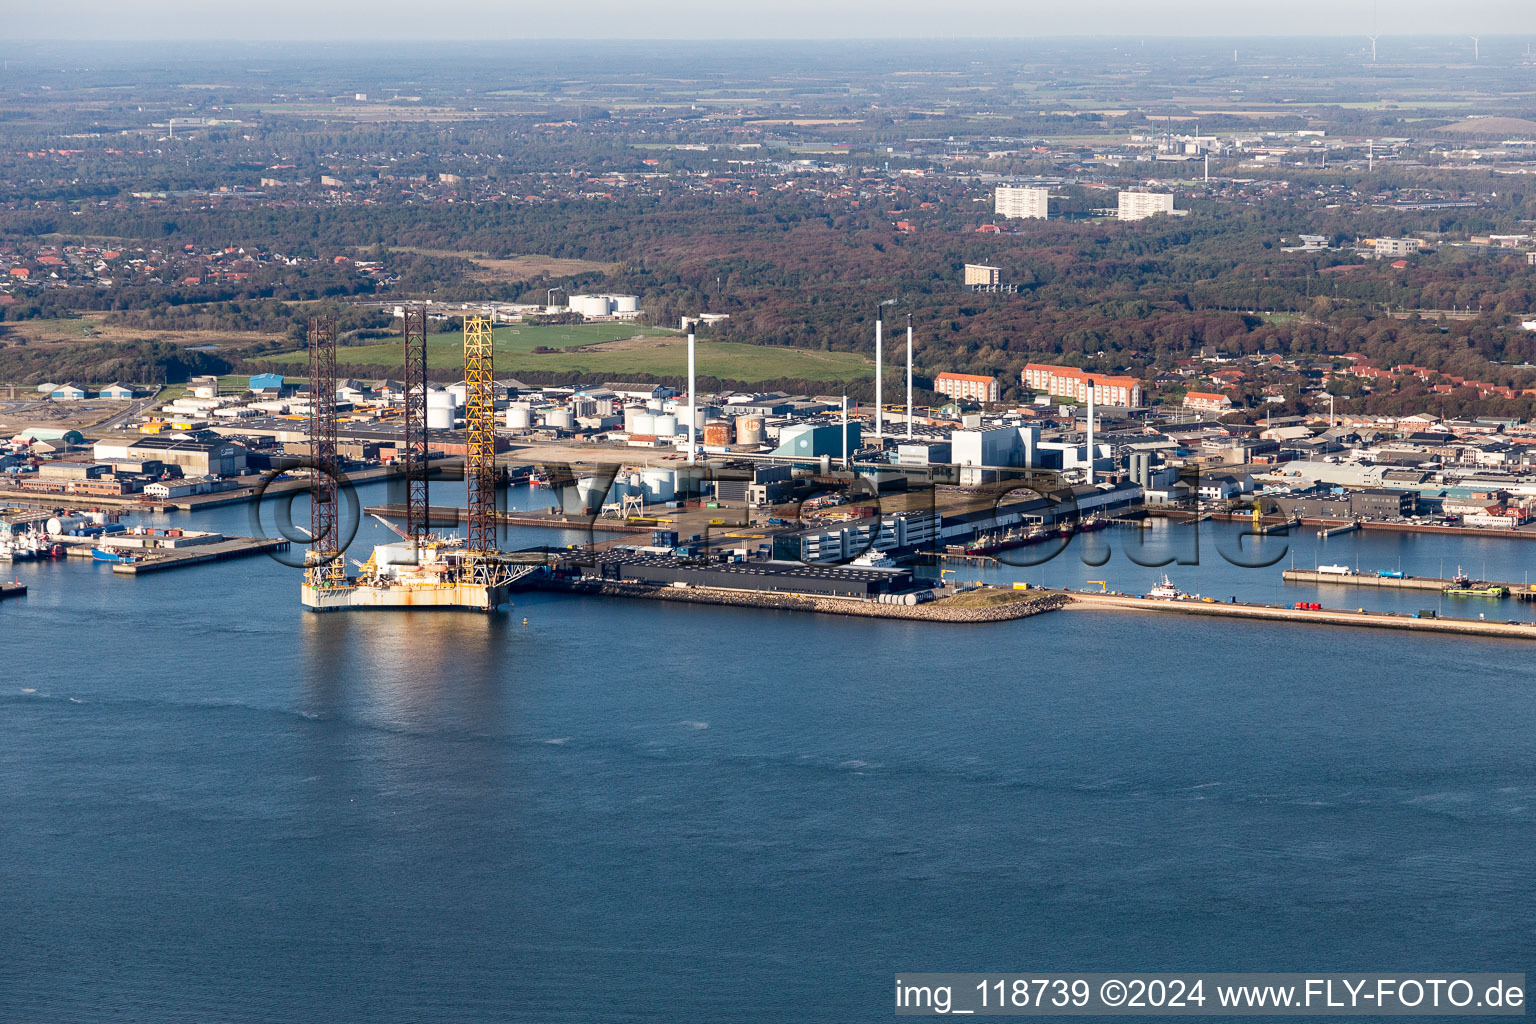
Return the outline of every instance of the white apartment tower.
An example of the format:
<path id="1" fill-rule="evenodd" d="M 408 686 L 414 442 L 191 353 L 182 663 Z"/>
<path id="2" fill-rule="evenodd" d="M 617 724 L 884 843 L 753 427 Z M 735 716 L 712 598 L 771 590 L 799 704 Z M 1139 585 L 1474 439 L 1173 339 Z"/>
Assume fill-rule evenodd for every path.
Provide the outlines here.
<path id="1" fill-rule="evenodd" d="M 1170 194 L 1128 191 L 1121 191 L 1118 197 L 1118 216 L 1121 221 L 1128 221 L 1146 219 L 1159 214 L 1172 214 L 1174 197 Z"/>
<path id="2" fill-rule="evenodd" d="M 1047 219 L 1049 191 L 1045 188 L 998 186 L 995 193 L 995 212 L 998 216 L 1009 219 Z"/>

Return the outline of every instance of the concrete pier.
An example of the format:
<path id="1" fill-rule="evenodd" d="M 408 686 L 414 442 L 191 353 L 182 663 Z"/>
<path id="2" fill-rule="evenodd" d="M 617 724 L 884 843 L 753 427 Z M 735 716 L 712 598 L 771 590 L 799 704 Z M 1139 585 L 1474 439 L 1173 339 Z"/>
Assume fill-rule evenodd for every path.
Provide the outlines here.
<path id="1" fill-rule="evenodd" d="M 1457 581 L 1445 578 L 1406 576 L 1400 578 L 1358 573 L 1346 575 L 1323 573 L 1313 570 L 1287 569 L 1282 572 L 1283 582 L 1305 584 L 1324 584 L 1354 587 L 1441 592 L 1446 588 L 1455 585 Z M 1505 587 L 1512 596 L 1522 597 L 1530 591 L 1525 584 L 1497 581 L 1478 581 L 1488 585 Z"/>
<path id="2" fill-rule="evenodd" d="M 1305 610 L 1258 604 L 1207 603 L 1201 600 L 1161 600 L 1124 596 L 1072 592 L 1069 609 L 1114 610 L 1225 617 L 1319 625 L 1334 625 L 1529 640 L 1536 640 L 1536 624 L 1499 622 L 1451 618 L 1416 618 L 1398 613 L 1348 611 L 1331 609 Z"/>
<path id="3" fill-rule="evenodd" d="M 0 583 L 0 600 L 16 597 L 24 597 L 27 593 L 27 585 L 18 583 Z"/>
<path id="4" fill-rule="evenodd" d="M 288 541 L 258 538 L 230 537 L 218 542 L 186 548 L 152 548 L 134 553 L 142 559 L 131 563 L 114 563 L 111 567 L 114 574 L 134 576 L 206 563 L 247 557 L 285 550 L 289 547 Z M 89 547 L 80 552 L 72 548 L 69 552 L 71 557 L 90 557 Z"/>

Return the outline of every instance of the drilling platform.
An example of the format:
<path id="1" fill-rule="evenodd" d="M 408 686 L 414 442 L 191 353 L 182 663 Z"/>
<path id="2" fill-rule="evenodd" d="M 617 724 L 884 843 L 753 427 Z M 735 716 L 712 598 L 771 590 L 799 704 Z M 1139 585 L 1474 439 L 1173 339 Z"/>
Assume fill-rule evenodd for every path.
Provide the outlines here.
<path id="1" fill-rule="evenodd" d="M 493 612 L 509 603 L 511 584 L 539 566 L 509 562 L 499 552 L 496 531 L 496 487 L 492 328 L 488 317 L 467 317 L 464 321 L 467 453 L 465 461 L 467 535 L 436 535 L 430 529 L 428 490 L 426 393 L 426 314 L 422 308 L 406 308 L 404 320 L 404 446 L 401 454 L 407 494 L 405 525 L 402 530 L 386 522 L 402 539 L 376 547 L 354 576 L 346 572 L 345 552 L 339 550 L 339 514 L 334 317 L 311 318 L 308 327 L 310 363 L 311 535 L 302 590 L 302 605 L 315 612 L 373 609 L 454 609 Z"/>

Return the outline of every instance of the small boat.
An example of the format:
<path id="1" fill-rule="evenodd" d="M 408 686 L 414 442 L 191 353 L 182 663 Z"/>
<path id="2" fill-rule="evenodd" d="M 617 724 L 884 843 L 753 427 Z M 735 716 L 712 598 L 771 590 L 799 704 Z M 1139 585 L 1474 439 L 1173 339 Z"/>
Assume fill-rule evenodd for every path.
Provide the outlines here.
<path id="1" fill-rule="evenodd" d="M 1155 599 L 1174 600 L 1187 596 L 1175 586 L 1168 575 L 1164 573 L 1159 584 L 1147 592 L 1146 597 Z"/>
<path id="2" fill-rule="evenodd" d="M 108 549 L 92 546 L 91 553 L 93 560 L 114 564 L 132 564 L 138 560 L 138 556 L 116 549 Z"/>

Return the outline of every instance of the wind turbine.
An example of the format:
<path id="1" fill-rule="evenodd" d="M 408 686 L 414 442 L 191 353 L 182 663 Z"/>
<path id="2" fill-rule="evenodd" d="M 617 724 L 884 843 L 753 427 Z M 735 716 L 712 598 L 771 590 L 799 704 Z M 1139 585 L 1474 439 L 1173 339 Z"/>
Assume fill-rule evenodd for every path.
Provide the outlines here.
<path id="1" fill-rule="evenodd" d="M 1480 62 L 1479 43 L 1479 37 L 1475 36 L 1471 36 L 1469 37 L 1474 44 L 1474 62 Z"/>
<path id="2" fill-rule="evenodd" d="M 1367 37 L 1371 44 L 1371 63 L 1377 63 L 1377 41 L 1380 35 L 1371 35 Z"/>

